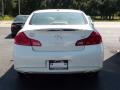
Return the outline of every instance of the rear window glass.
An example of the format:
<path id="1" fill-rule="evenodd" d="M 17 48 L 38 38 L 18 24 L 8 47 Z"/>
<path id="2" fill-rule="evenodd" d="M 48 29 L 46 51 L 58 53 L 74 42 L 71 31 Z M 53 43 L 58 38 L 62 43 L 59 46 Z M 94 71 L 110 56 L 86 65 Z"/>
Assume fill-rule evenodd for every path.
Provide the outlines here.
<path id="1" fill-rule="evenodd" d="M 25 22 L 27 20 L 28 16 L 17 16 L 14 21 L 23 22 Z"/>
<path id="2" fill-rule="evenodd" d="M 82 13 L 70 12 L 45 12 L 43 13 L 34 13 L 30 21 L 30 24 L 33 25 L 78 25 L 87 24 L 87 20 L 86 19 Z"/>

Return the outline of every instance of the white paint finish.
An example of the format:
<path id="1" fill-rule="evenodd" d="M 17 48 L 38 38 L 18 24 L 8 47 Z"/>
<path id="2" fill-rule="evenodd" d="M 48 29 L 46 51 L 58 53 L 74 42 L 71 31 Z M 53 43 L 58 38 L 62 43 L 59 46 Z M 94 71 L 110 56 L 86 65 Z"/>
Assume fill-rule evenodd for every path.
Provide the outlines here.
<path id="1" fill-rule="evenodd" d="M 75 44 L 77 41 L 85 38 L 89 36 L 91 32 L 92 31 L 83 30 L 79 31 L 81 30 L 75 31 L 52 31 L 42 30 L 44 31 L 39 30 L 35 31 L 37 30 L 34 30 L 31 32 L 32 31 L 26 32 L 26 35 L 30 38 L 37 40 L 39 40 L 40 41 L 42 45 L 41 47 L 35 46 L 33 46 L 33 50 L 38 51 L 69 51 L 73 50 L 71 51 L 80 50 L 84 50 L 85 47 L 83 46 L 76 47 Z M 32 37 L 31 35 L 32 33 Z"/>
<path id="2" fill-rule="evenodd" d="M 46 10 L 42 11 L 37 11 L 31 14 L 28 19 L 25 25 L 21 31 L 18 33 L 23 32 L 30 38 L 41 41 L 41 42 L 43 45 L 42 46 L 38 48 L 29 46 L 15 45 L 14 48 L 14 55 L 15 63 L 14 65 L 16 70 L 20 71 L 21 72 L 35 72 L 40 73 L 44 72 L 48 73 L 53 72 L 53 73 L 72 72 L 85 72 L 98 70 L 102 67 L 103 55 L 103 45 L 101 44 L 94 45 L 82 46 L 77 47 L 75 46 L 75 42 L 80 39 L 83 39 L 89 36 L 92 31 L 96 31 L 88 24 L 82 25 L 77 26 L 79 25 L 29 25 L 30 18 L 31 18 L 33 14 L 38 12 L 42 12 L 42 13 L 50 11 L 51 12 L 56 12 L 56 10 Z M 68 60 L 69 69 L 67 70 L 52 70 L 54 71 L 49 70 L 48 65 L 48 61 L 51 60 Z M 52 31 L 49 33 L 48 29 L 78 29 L 78 31 L 69 31 L 67 34 L 66 31 L 62 31 L 59 33 L 54 31 L 54 32 Z M 87 17 L 83 12 L 74 10 L 61 10 L 61 12 L 73 12 L 82 13 L 85 15 L 86 19 Z M 54 38 L 53 37 L 58 34 L 62 36 L 59 37 L 62 37 L 63 40 L 57 40 Z M 32 33 L 32 34 L 29 33 L 33 32 Z M 37 34 L 36 32 L 37 30 Z M 52 32 L 54 33 L 51 33 Z"/>
<path id="3" fill-rule="evenodd" d="M 15 50 L 14 56 L 15 60 L 15 69 L 20 69 L 18 70 L 22 69 L 24 73 L 24 70 L 21 68 L 39 68 L 39 71 L 42 71 L 43 67 L 44 68 L 48 69 L 48 64 L 47 64 L 49 60 L 67 60 L 69 61 L 68 65 L 69 63 L 69 69 L 70 67 L 72 71 L 72 66 L 74 69 L 75 67 L 77 72 L 78 69 L 78 72 L 79 72 L 78 68 L 76 67 L 84 67 L 83 69 L 83 71 L 85 67 L 96 67 L 98 69 L 99 66 L 99 70 L 102 66 L 103 52 L 103 50 L 101 50 L 101 45 L 89 46 L 86 47 L 84 51 L 80 52 L 82 51 L 76 51 L 60 52 L 34 52 L 31 47 L 24 46 L 24 47 L 19 45 L 15 45 L 14 51 Z M 24 53 L 23 51 L 24 49 Z M 70 69 L 69 70 L 70 72 Z"/>

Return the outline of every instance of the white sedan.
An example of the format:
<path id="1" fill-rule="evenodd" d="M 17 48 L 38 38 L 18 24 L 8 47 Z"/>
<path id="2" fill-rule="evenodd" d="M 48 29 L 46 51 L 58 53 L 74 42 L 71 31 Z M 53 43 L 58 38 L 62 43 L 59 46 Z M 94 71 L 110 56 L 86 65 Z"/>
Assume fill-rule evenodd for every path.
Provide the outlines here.
<path id="1" fill-rule="evenodd" d="M 49 9 L 47 10 L 38 10 L 33 12 L 28 18 L 24 26 L 18 33 L 15 38 L 14 47 L 14 69 L 18 72 L 25 74 L 26 73 L 32 73 L 53 74 L 58 74 L 71 73 L 94 72 L 98 71 L 102 68 L 103 54 L 104 54 L 103 50 L 103 46 L 102 39 L 100 35 L 91 25 L 85 13 L 79 10 L 59 9 Z"/>

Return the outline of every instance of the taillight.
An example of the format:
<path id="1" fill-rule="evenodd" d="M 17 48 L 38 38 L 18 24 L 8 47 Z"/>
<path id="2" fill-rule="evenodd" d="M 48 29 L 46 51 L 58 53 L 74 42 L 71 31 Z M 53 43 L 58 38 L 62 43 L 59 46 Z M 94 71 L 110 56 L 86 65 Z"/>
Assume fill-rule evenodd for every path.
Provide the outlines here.
<path id="1" fill-rule="evenodd" d="M 99 44 L 102 42 L 102 39 L 99 33 L 94 31 L 90 34 L 90 36 L 84 39 L 78 40 L 75 45 L 76 46 L 90 45 Z"/>
<path id="2" fill-rule="evenodd" d="M 16 34 L 15 40 L 15 44 L 19 45 L 28 46 L 41 46 L 41 45 L 40 41 L 29 38 L 22 32 L 20 32 L 17 36 Z"/>

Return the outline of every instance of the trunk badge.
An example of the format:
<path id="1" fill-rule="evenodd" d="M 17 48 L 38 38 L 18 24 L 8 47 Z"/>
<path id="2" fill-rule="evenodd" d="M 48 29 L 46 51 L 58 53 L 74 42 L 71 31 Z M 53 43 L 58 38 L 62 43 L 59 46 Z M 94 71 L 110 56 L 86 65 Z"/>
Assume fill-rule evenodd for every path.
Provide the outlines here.
<path id="1" fill-rule="evenodd" d="M 54 37 L 58 40 L 60 40 L 64 38 L 60 35 L 55 35 Z"/>

